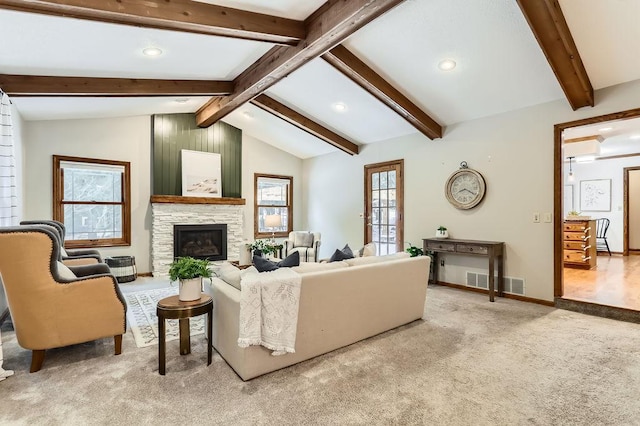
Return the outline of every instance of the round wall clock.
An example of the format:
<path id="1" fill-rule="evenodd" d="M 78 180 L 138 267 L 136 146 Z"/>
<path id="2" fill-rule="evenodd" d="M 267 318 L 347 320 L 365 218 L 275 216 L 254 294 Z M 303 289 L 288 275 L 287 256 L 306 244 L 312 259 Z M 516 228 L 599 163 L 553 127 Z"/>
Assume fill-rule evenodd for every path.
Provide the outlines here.
<path id="1" fill-rule="evenodd" d="M 448 179 L 445 186 L 445 194 L 448 201 L 455 207 L 459 209 L 471 209 L 481 202 L 485 194 L 486 186 L 483 176 L 475 170 L 468 168 L 467 163 L 464 161 L 460 163 L 460 169 L 454 172 Z"/>

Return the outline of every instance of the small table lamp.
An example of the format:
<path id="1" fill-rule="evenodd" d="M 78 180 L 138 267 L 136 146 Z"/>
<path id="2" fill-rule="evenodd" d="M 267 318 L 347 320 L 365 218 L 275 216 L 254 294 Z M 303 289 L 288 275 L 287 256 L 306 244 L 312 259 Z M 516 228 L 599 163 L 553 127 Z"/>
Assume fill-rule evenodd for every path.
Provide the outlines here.
<path id="1" fill-rule="evenodd" d="M 282 225 L 282 216 L 278 214 L 273 214 L 275 215 L 266 215 L 264 223 L 265 223 L 265 227 L 273 229 L 272 230 L 272 240 L 276 241 L 275 240 L 275 229 L 280 228 Z"/>

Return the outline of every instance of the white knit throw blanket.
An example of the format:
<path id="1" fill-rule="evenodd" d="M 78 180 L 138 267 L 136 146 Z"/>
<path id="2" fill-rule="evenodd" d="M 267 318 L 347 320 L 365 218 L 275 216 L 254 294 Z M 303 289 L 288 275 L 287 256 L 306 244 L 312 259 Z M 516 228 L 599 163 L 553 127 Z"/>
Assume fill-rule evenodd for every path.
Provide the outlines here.
<path id="1" fill-rule="evenodd" d="M 300 275 L 288 268 L 281 268 L 271 272 L 243 275 L 241 283 L 240 312 L 240 326 L 238 342 L 239 347 L 247 347 L 251 345 L 261 345 L 273 351 L 271 355 L 281 355 L 295 352 L 295 346 L 301 283 Z"/>

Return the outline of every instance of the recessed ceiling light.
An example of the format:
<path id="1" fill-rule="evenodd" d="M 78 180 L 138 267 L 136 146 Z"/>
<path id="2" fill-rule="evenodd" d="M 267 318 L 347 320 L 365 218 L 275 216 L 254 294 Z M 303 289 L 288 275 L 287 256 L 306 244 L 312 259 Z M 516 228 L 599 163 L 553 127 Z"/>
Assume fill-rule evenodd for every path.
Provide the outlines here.
<path id="1" fill-rule="evenodd" d="M 348 110 L 347 105 L 342 102 L 337 102 L 333 104 L 332 103 L 332 107 L 335 111 L 340 112 L 344 112 Z"/>
<path id="2" fill-rule="evenodd" d="M 441 70 L 445 71 L 449 71 L 453 70 L 456 66 L 457 65 L 455 61 L 451 59 L 446 59 L 439 62 L 438 66 Z"/>
<path id="3" fill-rule="evenodd" d="M 243 111 L 242 114 L 245 118 L 249 119 L 253 119 L 254 116 L 253 115 L 250 111 Z"/>
<path id="4" fill-rule="evenodd" d="M 142 53 L 146 56 L 151 56 L 153 57 L 161 55 L 163 52 L 160 48 L 154 47 L 147 47 L 142 50 Z"/>
<path id="5" fill-rule="evenodd" d="M 597 130 L 601 132 L 606 132 L 611 130 L 614 128 L 612 127 L 604 127 Z"/>

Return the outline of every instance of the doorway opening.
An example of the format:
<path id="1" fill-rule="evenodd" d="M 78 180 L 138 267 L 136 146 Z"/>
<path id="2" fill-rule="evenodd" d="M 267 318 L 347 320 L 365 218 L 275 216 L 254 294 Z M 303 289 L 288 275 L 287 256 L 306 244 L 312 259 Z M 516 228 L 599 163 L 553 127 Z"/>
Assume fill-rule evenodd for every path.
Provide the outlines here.
<path id="1" fill-rule="evenodd" d="M 631 110 L 555 125 L 554 156 L 555 160 L 554 181 L 554 294 L 556 298 L 556 306 L 566 307 L 566 302 L 602 307 L 626 311 L 640 311 L 640 276 L 634 272 L 640 268 L 640 256 L 633 256 L 635 244 L 640 255 L 640 108 Z M 598 313 L 593 307 L 584 311 Z"/>

